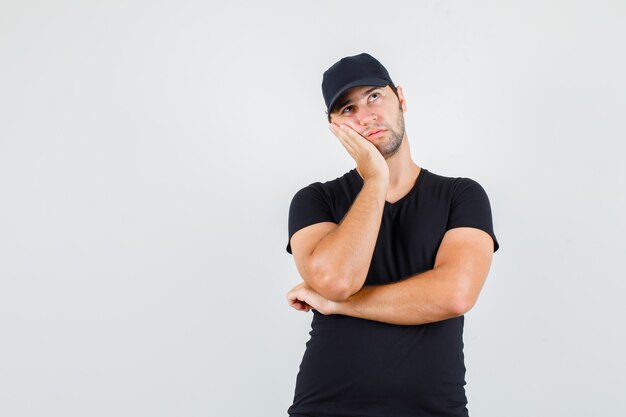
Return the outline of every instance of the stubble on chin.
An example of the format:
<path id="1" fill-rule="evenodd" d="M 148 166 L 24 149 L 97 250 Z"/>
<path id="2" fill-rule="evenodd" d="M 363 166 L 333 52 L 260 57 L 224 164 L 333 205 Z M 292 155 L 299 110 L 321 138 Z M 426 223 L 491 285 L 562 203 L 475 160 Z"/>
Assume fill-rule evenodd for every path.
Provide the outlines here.
<path id="1" fill-rule="evenodd" d="M 390 134 L 389 139 L 386 143 L 382 144 L 376 146 L 379 151 L 386 160 L 396 154 L 400 148 L 405 134 L 405 127 L 404 122 L 403 115 L 404 114 L 400 113 L 397 121 L 397 125 L 395 129 L 389 129 Z"/>

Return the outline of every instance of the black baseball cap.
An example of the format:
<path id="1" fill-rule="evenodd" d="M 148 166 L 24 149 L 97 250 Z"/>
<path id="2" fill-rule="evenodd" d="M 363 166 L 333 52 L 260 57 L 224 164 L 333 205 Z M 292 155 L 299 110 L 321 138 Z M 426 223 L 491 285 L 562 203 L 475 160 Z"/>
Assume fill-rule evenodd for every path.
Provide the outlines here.
<path id="1" fill-rule="evenodd" d="M 384 87 L 388 85 L 394 86 L 388 72 L 385 68 L 377 59 L 366 53 L 356 55 L 343 58 L 337 62 L 324 72 L 322 84 L 322 91 L 327 109 L 327 114 L 329 114 L 335 103 L 347 89 L 359 86 L 369 86 Z"/>

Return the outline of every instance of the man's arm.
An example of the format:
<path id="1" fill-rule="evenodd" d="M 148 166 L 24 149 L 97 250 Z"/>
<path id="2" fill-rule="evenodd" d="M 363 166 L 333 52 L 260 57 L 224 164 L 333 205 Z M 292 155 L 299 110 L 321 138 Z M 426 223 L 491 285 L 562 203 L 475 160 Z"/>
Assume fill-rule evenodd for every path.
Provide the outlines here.
<path id="1" fill-rule="evenodd" d="M 467 227 L 459 227 L 447 231 L 438 250 L 434 268 L 395 283 L 382 285 L 366 286 L 343 302 L 330 301 L 301 284 L 290 291 L 287 296 L 289 302 L 294 308 L 307 311 L 312 307 L 323 314 L 340 314 L 398 325 L 415 325 L 439 321 L 462 315 L 472 308 L 478 297 L 488 273 L 493 255 L 493 241 L 490 235 L 479 229 Z"/>
<path id="2" fill-rule="evenodd" d="M 339 128 L 331 124 L 332 130 L 357 163 L 357 167 L 363 177 L 364 185 L 347 213 L 338 226 L 328 222 L 315 224 L 301 229 L 291 237 L 291 247 L 298 270 L 304 281 L 314 290 L 329 300 L 342 301 L 358 291 L 364 284 L 369 268 L 381 224 L 389 178 L 388 166 L 379 151 L 369 142 L 347 126 Z"/>
<path id="3" fill-rule="evenodd" d="M 478 297 L 488 273 L 493 255 L 493 241 L 490 235 L 480 229 L 465 227 L 451 229 L 445 234 L 437 254 L 434 268 L 396 283 L 374 286 L 366 286 L 343 302 L 336 304 L 335 313 L 400 325 L 414 325 L 439 321 L 462 315 L 472 308 Z"/>
<path id="4" fill-rule="evenodd" d="M 344 301 L 362 287 L 368 272 L 379 230 L 384 206 L 386 188 L 377 181 L 367 181 L 339 225 L 325 222 L 305 227 L 294 234 L 291 239 L 292 252 L 299 272 L 305 282 L 321 295 L 333 301 Z"/>

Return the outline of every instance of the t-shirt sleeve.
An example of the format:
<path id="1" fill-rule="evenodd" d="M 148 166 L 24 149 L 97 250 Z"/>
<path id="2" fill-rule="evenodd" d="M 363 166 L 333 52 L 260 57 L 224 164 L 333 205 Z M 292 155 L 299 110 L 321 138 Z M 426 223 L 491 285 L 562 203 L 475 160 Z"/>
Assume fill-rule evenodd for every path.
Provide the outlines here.
<path id="1" fill-rule="evenodd" d="M 493 229 L 492 215 L 490 203 L 487 194 L 481 185 L 477 182 L 469 178 L 457 178 L 453 188 L 452 198 L 448 223 L 446 229 L 447 230 L 457 227 L 472 227 L 480 229 L 488 233 L 492 238 L 494 242 L 494 252 L 498 251 L 499 245 Z"/>
<path id="2" fill-rule="evenodd" d="M 290 238 L 299 230 L 310 225 L 322 222 L 333 222 L 337 223 L 333 214 L 330 199 L 321 187 L 321 183 L 314 183 L 298 191 L 293 198 L 290 205 L 288 221 L 288 242 L 286 248 L 287 252 L 291 254 Z"/>

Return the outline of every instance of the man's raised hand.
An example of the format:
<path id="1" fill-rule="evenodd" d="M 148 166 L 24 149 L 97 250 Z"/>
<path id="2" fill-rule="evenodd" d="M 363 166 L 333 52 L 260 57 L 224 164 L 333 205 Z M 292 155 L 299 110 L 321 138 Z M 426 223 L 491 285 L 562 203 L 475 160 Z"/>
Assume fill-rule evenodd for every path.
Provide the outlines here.
<path id="1" fill-rule="evenodd" d="M 353 129 L 345 124 L 339 125 L 335 123 L 330 123 L 330 129 L 340 141 L 345 148 L 357 164 L 357 168 L 364 181 L 372 179 L 382 180 L 386 186 L 389 180 L 389 171 L 388 166 L 384 158 L 377 148 L 369 141 Z"/>

